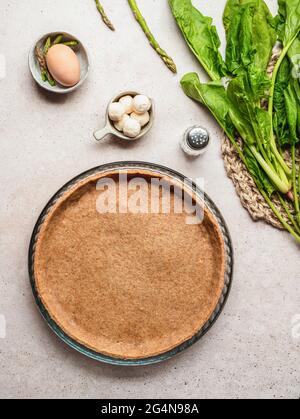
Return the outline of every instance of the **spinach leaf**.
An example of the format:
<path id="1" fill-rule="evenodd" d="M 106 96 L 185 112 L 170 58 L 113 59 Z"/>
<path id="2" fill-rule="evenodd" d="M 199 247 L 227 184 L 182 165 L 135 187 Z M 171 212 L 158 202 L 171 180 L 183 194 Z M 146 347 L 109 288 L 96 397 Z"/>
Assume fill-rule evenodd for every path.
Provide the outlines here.
<path id="1" fill-rule="evenodd" d="M 298 36 L 300 29 L 300 4 L 299 0 L 278 0 L 279 9 L 278 10 L 278 15 L 276 19 L 277 27 L 277 31 L 280 39 L 285 47 L 289 45 L 290 42 Z"/>
<path id="2" fill-rule="evenodd" d="M 255 67 L 266 70 L 277 36 L 274 27 L 273 18 L 267 6 L 263 0 L 228 0 L 225 9 L 223 16 L 223 21 L 226 33 L 227 44 L 226 53 L 226 63 L 231 72 L 235 73 L 238 68 L 247 66 L 254 61 Z"/>
<path id="3" fill-rule="evenodd" d="M 281 146 L 287 146 L 297 144 L 300 133 L 300 87 L 299 83 L 300 71 L 298 67 L 300 63 L 300 43 L 299 38 L 296 38 L 284 59 L 283 59 L 278 71 L 274 92 L 274 120 L 273 124 L 275 133 L 278 141 Z"/>
<path id="4" fill-rule="evenodd" d="M 246 72 L 242 72 L 235 78 L 230 81 L 227 92 L 231 105 L 239 119 L 239 127 L 235 126 L 239 132 L 243 125 L 243 139 L 250 145 L 258 144 L 258 147 L 265 158 L 270 153 L 269 144 L 269 135 L 271 124 L 270 118 L 267 112 L 259 107 L 253 100 L 251 88 L 248 76 Z"/>
<path id="5" fill-rule="evenodd" d="M 250 148 L 251 152 L 271 182 L 278 190 L 284 194 L 289 192 L 290 188 L 290 183 L 281 168 L 281 156 L 276 148 L 270 141 L 269 137 L 271 129 L 271 118 L 268 112 L 263 109 L 253 101 L 251 89 L 247 73 L 245 72 L 239 74 L 236 78 L 232 79 L 228 86 L 227 93 L 230 104 L 230 116 L 237 130 L 244 140 L 246 145 Z"/>
<path id="6" fill-rule="evenodd" d="M 254 98 L 256 100 L 264 96 L 270 84 L 266 71 L 277 37 L 272 16 L 267 6 L 263 0 L 228 0 L 225 9 L 223 17 L 223 21 L 226 33 L 227 44 L 226 51 L 226 64 L 230 72 L 234 75 L 246 70 L 248 73 L 250 83 Z"/>
<path id="7" fill-rule="evenodd" d="M 284 97 L 286 110 L 287 120 L 289 128 L 290 133 L 289 142 L 292 145 L 297 143 L 298 142 L 297 133 L 298 111 L 297 113 L 297 103 L 295 95 L 294 90 L 291 84 L 290 83 L 288 87 L 284 92 Z"/>
<path id="8" fill-rule="evenodd" d="M 188 45 L 203 67 L 212 80 L 218 80 L 227 75 L 227 70 L 223 59 L 219 51 L 220 41 L 216 28 L 212 23 L 212 19 L 205 16 L 193 6 L 191 0 L 169 0 L 170 7 Z"/>
<path id="9" fill-rule="evenodd" d="M 300 52 L 300 35 L 298 35 L 298 36 L 294 41 L 291 46 L 288 52 L 288 55 L 293 64 L 299 64 L 299 61 L 297 56 L 299 56 Z M 299 76 L 300 78 L 300 74 L 298 74 Z"/>
<path id="10" fill-rule="evenodd" d="M 291 70 L 289 61 L 286 57 L 283 61 L 279 69 L 276 81 L 274 92 L 274 114 L 273 125 L 275 134 L 280 145 L 283 146 L 289 144 L 290 138 L 290 133 L 288 125 L 285 100 L 284 93 L 288 86 L 290 81 L 290 75 Z"/>
<path id="11" fill-rule="evenodd" d="M 297 123 L 297 130 L 299 140 L 300 138 L 300 79 L 293 79 L 292 83 L 296 100 L 297 110 L 297 116 L 298 114 Z"/>
<path id="12" fill-rule="evenodd" d="M 292 44 L 289 50 L 288 51 L 288 56 L 291 63 L 291 72 L 292 78 L 296 81 L 294 86 L 298 93 L 299 93 L 300 89 L 299 85 L 300 81 L 300 35 L 299 35 Z M 300 94 L 297 95 L 300 101 Z"/>
<path id="13" fill-rule="evenodd" d="M 290 79 L 291 89 L 294 95 L 294 106 L 296 107 L 297 117 L 297 130 L 298 138 L 300 138 L 300 33 L 292 44 L 288 52 L 288 56 L 291 64 L 291 75 Z M 291 95 L 291 90 L 290 93 Z"/>
<path id="14" fill-rule="evenodd" d="M 181 81 L 181 85 L 186 95 L 202 104 L 209 109 L 219 124 L 229 137 L 234 137 L 235 131 L 234 125 L 233 125 L 229 115 L 230 107 L 230 103 L 228 99 L 226 91 L 221 81 L 214 81 L 205 84 L 200 82 L 199 76 L 195 73 L 189 73 L 184 76 Z"/>

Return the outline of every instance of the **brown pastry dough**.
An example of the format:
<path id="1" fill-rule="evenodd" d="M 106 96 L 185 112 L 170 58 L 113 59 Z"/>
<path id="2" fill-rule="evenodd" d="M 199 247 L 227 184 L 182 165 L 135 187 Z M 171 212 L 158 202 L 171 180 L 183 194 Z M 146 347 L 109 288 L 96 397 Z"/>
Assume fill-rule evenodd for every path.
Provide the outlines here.
<path id="1" fill-rule="evenodd" d="M 210 318 L 218 303 L 224 286 L 224 246 L 221 233 L 213 215 L 206 209 L 203 223 L 198 225 L 187 225 L 185 221 L 186 214 L 162 214 L 100 214 L 95 207 L 100 192 L 96 188 L 98 178 L 110 176 L 117 180 L 116 172 L 92 176 L 79 182 L 61 197 L 51 209 L 44 221 L 37 240 L 34 263 L 34 273 L 39 296 L 54 321 L 73 339 L 100 353 L 123 359 L 136 359 L 148 357 L 166 352 L 194 336 Z M 150 173 L 144 172 L 133 173 L 142 177 L 150 184 Z M 181 199 L 173 194 L 171 199 Z"/>

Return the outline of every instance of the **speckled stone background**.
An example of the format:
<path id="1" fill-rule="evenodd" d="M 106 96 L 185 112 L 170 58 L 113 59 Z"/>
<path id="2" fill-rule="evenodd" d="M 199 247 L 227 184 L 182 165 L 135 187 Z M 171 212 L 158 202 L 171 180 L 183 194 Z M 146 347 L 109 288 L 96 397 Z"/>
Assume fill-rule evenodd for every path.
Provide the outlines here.
<path id="1" fill-rule="evenodd" d="M 92 0 L 36 1 L 1 0 L 0 63 L 6 62 L 6 77 L 0 81 L 0 305 L 0 396 L 6 398 L 77 397 L 164 398 L 247 398 L 300 397 L 300 313 L 299 248 L 289 236 L 260 223 L 255 225 L 241 206 L 231 183 L 226 177 L 220 153 L 221 131 L 206 112 L 184 96 L 178 85 L 181 75 L 190 70 L 202 71 L 186 46 L 174 23 L 166 0 L 139 0 L 141 8 L 158 38 L 177 62 L 179 75 L 175 77 L 167 70 L 149 46 L 130 12 L 126 0 L 102 1 L 118 31 L 112 34 L 101 22 Z M 224 313 L 215 326 L 203 340 L 185 353 L 169 362 L 151 367 L 127 369 L 102 365 L 87 359 L 71 350 L 54 336 L 43 322 L 34 303 L 27 275 L 27 253 L 30 236 L 35 222 L 44 205 L 60 186 L 79 173 L 102 163 L 129 159 L 145 160 L 169 166 L 191 177 L 204 177 L 207 191 L 223 212 L 231 231 L 235 250 L 235 272 L 233 289 Z M 45 32 L 63 30 L 76 34 L 87 46 L 91 57 L 91 74 L 85 85 L 69 97 L 52 96 L 39 90 L 31 78 L 27 66 L 27 54 L 33 42 Z M 157 110 L 156 126 L 148 137 L 133 145 L 111 140 L 98 144 L 93 141 L 92 132 L 104 123 L 104 115 L 107 103 L 114 94 L 127 89 L 140 90 L 155 98 Z M 204 124 L 211 131 L 212 145 L 204 157 L 194 160 L 185 157 L 178 145 L 185 128 L 196 123 Z M 194 3 L 200 6 L 204 13 L 213 16 L 223 38 L 221 16 L 225 0 L 198 1 Z M 268 1 L 274 12 L 277 1 Z"/>

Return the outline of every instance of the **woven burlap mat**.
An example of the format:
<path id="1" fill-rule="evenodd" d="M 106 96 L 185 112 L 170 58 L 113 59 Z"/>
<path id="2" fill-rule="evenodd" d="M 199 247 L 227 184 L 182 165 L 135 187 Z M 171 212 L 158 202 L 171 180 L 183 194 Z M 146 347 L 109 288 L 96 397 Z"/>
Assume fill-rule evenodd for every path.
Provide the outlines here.
<path id="1" fill-rule="evenodd" d="M 281 226 L 274 214 L 272 210 L 271 210 L 262 196 L 259 192 L 251 176 L 243 163 L 239 157 L 234 147 L 228 138 L 224 137 L 222 144 L 222 153 L 224 161 L 225 169 L 229 178 L 233 181 L 234 186 L 244 208 L 247 210 L 254 221 L 262 220 L 271 224 L 275 227 L 280 228 Z"/>
<path id="2" fill-rule="evenodd" d="M 253 220 L 257 221 L 261 220 L 266 222 L 277 228 L 282 229 L 282 225 L 268 205 L 258 190 L 252 178 L 229 139 L 224 136 L 222 143 L 222 154 L 226 171 L 228 176 L 233 182 L 237 193 L 243 206 L 247 209 Z M 274 195 L 272 199 L 280 211 L 285 220 L 290 224 L 287 215 L 278 198 Z M 285 155 L 285 159 L 290 167 L 292 164 L 290 155 L 286 152 Z M 292 214 L 294 215 L 294 208 L 291 202 L 288 206 Z M 299 149 L 297 152 L 297 161 L 299 162 Z"/>

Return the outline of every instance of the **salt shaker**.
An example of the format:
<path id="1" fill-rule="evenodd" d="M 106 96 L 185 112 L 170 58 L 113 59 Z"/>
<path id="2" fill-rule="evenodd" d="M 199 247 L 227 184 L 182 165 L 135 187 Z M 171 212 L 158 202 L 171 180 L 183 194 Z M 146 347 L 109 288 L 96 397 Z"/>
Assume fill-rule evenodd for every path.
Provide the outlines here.
<path id="1" fill-rule="evenodd" d="M 184 135 L 183 139 L 181 143 L 181 146 L 183 150 L 187 155 L 196 157 L 201 155 L 205 153 L 206 149 L 209 144 L 210 139 L 208 131 L 204 128 L 200 126 L 193 126 L 186 131 Z"/>

